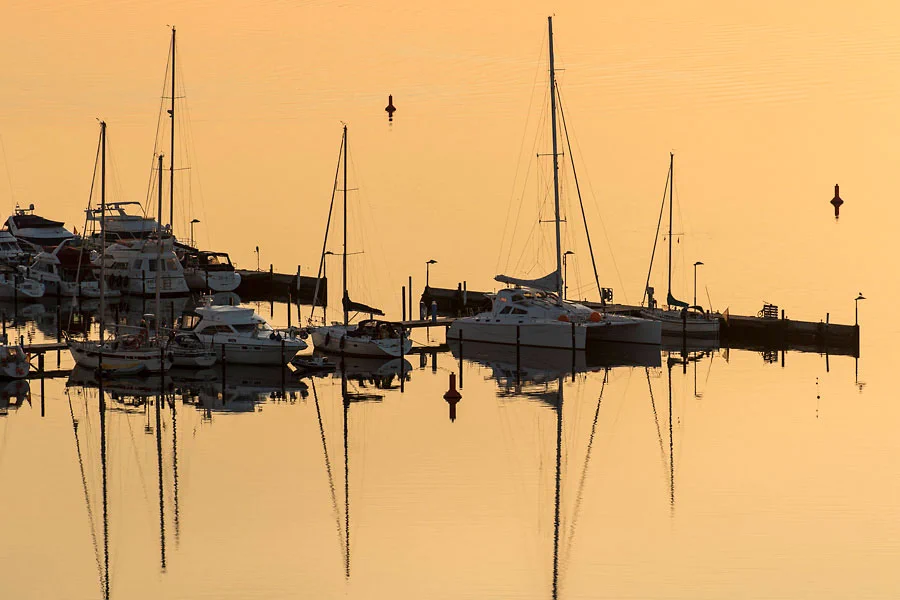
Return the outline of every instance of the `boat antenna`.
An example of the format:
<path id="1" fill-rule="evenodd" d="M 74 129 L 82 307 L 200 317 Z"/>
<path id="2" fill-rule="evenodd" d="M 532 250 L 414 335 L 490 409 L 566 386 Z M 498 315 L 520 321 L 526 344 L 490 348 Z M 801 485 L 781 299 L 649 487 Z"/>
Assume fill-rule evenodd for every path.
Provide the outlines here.
<path id="1" fill-rule="evenodd" d="M 175 147 L 175 109 L 176 87 L 176 28 L 172 26 L 171 52 L 172 62 L 171 95 L 171 104 L 168 112 L 171 120 L 170 137 L 170 207 L 169 222 L 170 230 L 174 231 L 173 219 L 174 197 L 174 170 Z M 160 217 L 160 226 L 162 226 L 162 221 Z"/>
<path id="2" fill-rule="evenodd" d="M 348 149 L 347 126 L 345 123 L 343 126 L 343 241 L 342 264 L 342 277 L 343 293 L 342 298 L 343 320 L 345 327 L 349 322 L 349 300 L 347 284 L 347 161 Z"/>
<path id="3" fill-rule="evenodd" d="M 559 184 L 559 171 L 557 141 L 556 91 L 554 52 L 553 45 L 552 16 L 548 16 L 549 46 L 549 63 L 550 85 L 551 113 L 552 143 L 553 174 L 554 184 L 554 215 L 556 243 L 556 280 L 557 302 L 562 303 L 562 281 L 561 277 L 562 271 L 561 254 L 560 211 Z"/>

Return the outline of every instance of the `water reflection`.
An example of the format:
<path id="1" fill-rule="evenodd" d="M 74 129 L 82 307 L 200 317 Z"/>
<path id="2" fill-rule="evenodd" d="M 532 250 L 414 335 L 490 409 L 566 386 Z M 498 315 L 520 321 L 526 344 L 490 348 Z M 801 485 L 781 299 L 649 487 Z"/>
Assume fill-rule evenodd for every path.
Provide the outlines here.
<path id="1" fill-rule="evenodd" d="M 0 381 L 0 416 L 8 415 L 10 410 L 17 410 L 25 402 L 31 403 L 30 387 L 28 381 L 19 379 L 19 380 Z"/>

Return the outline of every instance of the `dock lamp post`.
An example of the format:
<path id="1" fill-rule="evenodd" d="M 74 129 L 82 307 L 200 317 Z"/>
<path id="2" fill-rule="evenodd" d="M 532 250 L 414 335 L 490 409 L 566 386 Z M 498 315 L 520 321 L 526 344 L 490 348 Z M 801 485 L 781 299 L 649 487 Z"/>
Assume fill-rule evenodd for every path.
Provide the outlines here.
<path id="1" fill-rule="evenodd" d="M 193 248 L 195 246 L 194 237 L 194 225 L 201 222 L 197 219 L 195 218 L 190 221 L 190 236 L 191 240 L 190 243 Z"/>
<path id="2" fill-rule="evenodd" d="M 858 301 L 867 299 L 860 293 L 859 293 L 857 297 L 854 299 L 855 305 L 855 318 L 854 325 L 858 327 Z"/>
<path id="3" fill-rule="evenodd" d="M 567 256 L 576 254 L 572 250 L 567 250 L 563 255 L 562 259 L 564 272 L 563 275 L 564 284 L 563 289 L 563 300 L 565 300 L 567 296 L 568 281 L 567 276 Z"/>
<path id="4" fill-rule="evenodd" d="M 697 302 L 696 298 L 697 294 L 697 284 L 696 286 L 697 278 L 697 267 L 705 264 L 701 261 L 696 261 L 693 266 L 694 266 L 693 297 L 693 306 L 697 306 Z"/>
<path id="5" fill-rule="evenodd" d="M 259 248 L 258 244 L 255 248 L 255 252 L 257 256 L 257 271 L 261 270 L 260 269 L 260 261 L 259 252 Z"/>
<path id="6" fill-rule="evenodd" d="M 438 263 L 437 262 L 437 261 L 433 259 L 429 259 L 425 264 L 426 264 L 426 290 L 429 286 L 429 269 L 430 265 Z"/>

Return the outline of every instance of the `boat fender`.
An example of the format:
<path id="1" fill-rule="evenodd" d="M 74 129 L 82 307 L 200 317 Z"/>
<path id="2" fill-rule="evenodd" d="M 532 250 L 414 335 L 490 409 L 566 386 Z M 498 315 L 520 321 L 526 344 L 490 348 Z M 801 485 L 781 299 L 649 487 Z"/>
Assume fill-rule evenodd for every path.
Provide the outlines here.
<path id="1" fill-rule="evenodd" d="M 305 330 L 301 330 L 298 335 L 301 339 L 307 339 L 309 335 L 307 331 Z"/>
<path id="2" fill-rule="evenodd" d="M 324 340 L 325 346 L 328 346 L 330 342 L 331 338 L 331 336 L 330 332 L 327 332 Z"/>
<path id="3" fill-rule="evenodd" d="M 602 320 L 602 316 L 599 312 L 595 311 L 593 311 L 590 315 L 589 320 L 590 322 L 595 323 L 599 322 Z"/>
<path id="4" fill-rule="evenodd" d="M 557 320 L 563 322 L 569 322 L 569 318 L 567 315 L 563 314 L 560 314 Z"/>
<path id="5" fill-rule="evenodd" d="M 346 337 L 346 335 L 342 335 L 344 336 L 341 336 L 339 345 L 340 349 L 344 349 L 345 345 Z"/>

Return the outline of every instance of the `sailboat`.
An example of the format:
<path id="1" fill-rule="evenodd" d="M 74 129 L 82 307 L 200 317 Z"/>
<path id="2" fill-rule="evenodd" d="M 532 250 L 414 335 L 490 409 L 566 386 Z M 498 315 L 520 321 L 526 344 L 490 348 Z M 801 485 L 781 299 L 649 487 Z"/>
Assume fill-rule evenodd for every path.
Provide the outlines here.
<path id="1" fill-rule="evenodd" d="M 652 296 L 652 288 L 647 288 L 651 306 L 640 310 L 640 317 L 660 322 L 662 326 L 663 335 L 676 335 L 690 337 L 718 338 L 719 326 L 718 316 L 705 312 L 700 306 L 690 306 L 685 302 L 677 299 L 673 296 L 671 283 L 672 275 L 672 232 L 673 210 L 674 166 L 674 154 L 670 152 L 670 164 L 668 178 L 669 197 L 668 252 L 667 309 L 657 308 L 656 303 Z"/>
<path id="2" fill-rule="evenodd" d="M 80 341 L 72 339 L 67 340 L 68 347 L 76 363 L 80 366 L 115 374 L 132 374 L 146 371 L 153 372 L 166 371 L 172 366 L 172 358 L 159 338 L 150 338 L 146 329 L 141 329 L 138 333 L 119 336 L 110 340 L 104 340 L 105 294 L 105 249 L 101 251 L 100 264 L 99 331 L 99 341 L 88 340 Z M 100 145 L 101 173 L 101 213 L 100 224 L 101 240 L 105 237 L 106 149 L 106 123 L 101 120 Z"/>
<path id="3" fill-rule="evenodd" d="M 343 322 L 309 328 L 315 349 L 347 356 L 374 357 L 398 357 L 409 353 L 412 344 L 402 327 L 388 321 L 371 318 L 361 321 L 355 325 L 350 325 L 350 311 L 368 313 L 372 316 L 383 315 L 382 311 L 364 304 L 351 301 L 349 297 L 347 274 L 347 127 L 345 124 L 343 130 L 341 149 L 343 164 L 343 233 L 342 274 L 343 292 L 342 296 Z M 320 262 L 320 272 L 325 259 L 324 250 Z M 328 223 L 325 238 L 327 243 Z"/>
<path id="4" fill-rule="evenodd" d="M 446 333 L 449 339 L 549 348 L 560 348 L 582 350 L 595 343 L 620 342 L 660 345 L 661 340 L 661 327 L 659 323 L 640 318 L 602 313 L 580 304 L 563 299 L 562 260 L 558 148 L 557 135 L 557 89 L 555 73 L 552 25 L 552 17 L 548 17 L 549 42 L 551 122 L 552 142 L 556 270 L 538 279 L 527 279 L 498 275 L 494 280 L 515 286 L 493 294 L 491 311 L 455 320 Z"/>

